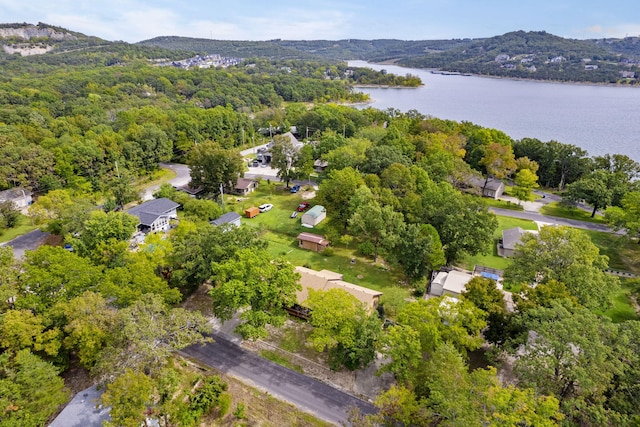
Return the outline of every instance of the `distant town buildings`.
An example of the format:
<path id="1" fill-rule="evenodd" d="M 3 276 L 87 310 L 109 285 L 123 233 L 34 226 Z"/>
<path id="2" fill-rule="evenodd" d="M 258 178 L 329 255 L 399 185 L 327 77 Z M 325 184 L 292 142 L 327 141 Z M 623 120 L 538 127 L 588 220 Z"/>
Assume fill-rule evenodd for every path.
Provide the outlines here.
<path id="1" fill-rule="evenodd" d="M 236 65 L 242 61 L 242 58 L 227 57 L 223 57 L 217 54 L 210 55 L 200 55 L 190 58 L 184 60 L 163 62 L 158 63 L 159 66 L 171 66 L 184 69 L 197 68 L 202 68 L 221 67 L 225 68 L 229 66 Z"/>

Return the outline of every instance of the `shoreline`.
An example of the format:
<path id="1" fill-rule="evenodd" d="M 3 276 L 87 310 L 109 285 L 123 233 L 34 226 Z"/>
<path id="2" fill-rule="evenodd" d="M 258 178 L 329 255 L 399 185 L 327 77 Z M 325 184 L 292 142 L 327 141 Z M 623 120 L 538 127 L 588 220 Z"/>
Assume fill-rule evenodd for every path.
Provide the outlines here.
<path id="1" fill-rule="evenodd" d="M 357 60 L 377 65 L 391 65 L 406 69 L 411 69 L 425 71 L 429 72 L 433 74 L 469 77 L 475 77 L 495 79 L 500 79 L 516 81 L 520 81 L 562 84 L 575 85 L 611 87 L 628 88 L 640 88 L 640 84 L 605 83 L 601 83 L 584 81 L 573 81 L 547 80 L 531 78 L 490 75 L 482 74 L 466 73 L 451 71 L 446 71 L 436 68 L 428 68 L 406 67 L 397 63 L 400 58 L 377 62 L 371 62 L 364 60 Z M 370 87 L 377 87 L 375 84 Z M 363 88 L 368 86 L 362 85 Z"/>

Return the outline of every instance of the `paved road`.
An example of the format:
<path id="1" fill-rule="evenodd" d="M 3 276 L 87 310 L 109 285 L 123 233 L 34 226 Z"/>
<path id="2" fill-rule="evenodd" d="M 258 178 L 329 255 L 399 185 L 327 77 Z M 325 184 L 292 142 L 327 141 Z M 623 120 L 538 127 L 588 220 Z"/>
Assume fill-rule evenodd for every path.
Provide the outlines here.
<path id="1" fill-rule="evenodd" d="M 181 352 L 197 359 L 205 364 L 237 378 L 260 389 L 265 391 L 274 396 L 293 404 L 302 410 L 313 414 L 319 418 L 339 425 L 347 422 L 349 409 L 354 406 L 358 407 L 363 413 L 372 413 L 376 410 L 373 405 L 325 384 L 262 358 L 243 349 L 225 337 L 217 333 L 213 335 L 215 342 L 204 345 L 191 346 Z"/>
<path id="2" fill-rule="evenodd" d="M 19 236 L 8 242 L 1 244 L 10 246 L 13 248 L 14 258 L 19 259 L 23 257 L 26 250 L 35 250 L 44 243 L 45 239 L 51 234 L 40 230 L 39 228 L 26 234 Z"/>
<path id="3" fill-rule="evenodd" d="M 172 163 L 160 163 L 159 166 L 165 169 L 170 169 L 176 172 L 176 177 L 169 181 L 170 184 L 176 187 L 185 185 L 190 182 L 190 169 L 188 165 Z M 160 185 L 155 185 L 145 189 L 141 196 L 142 200 L 145 201 L 153 199 L 153 195 L 160 187 Z"/>
<path id="4" fill-rule="evenodd" d="M 519 211 L 497 208 L 489 208 L 490 211 L 498 215 L 543 222 L 559 225 L 569 226 L 588 230 L 613 233 L 615 231 L 607 226 L 601 224 L 593 223 L 570 219 L 549 216 L 543 215 L 537 212 L 525 211 Z"/>

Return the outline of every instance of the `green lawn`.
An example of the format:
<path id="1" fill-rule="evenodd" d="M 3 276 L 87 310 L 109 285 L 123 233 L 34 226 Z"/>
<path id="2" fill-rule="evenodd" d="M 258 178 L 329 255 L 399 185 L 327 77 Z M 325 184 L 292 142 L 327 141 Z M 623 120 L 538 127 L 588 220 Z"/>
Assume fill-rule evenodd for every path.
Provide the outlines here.
<path id="1" fill-rule="evenodd" d="M 344 245 L 331 243 L 333 254 L 329 256 L 298 248 L 296 236 L 302 232 L 310 232 L 324 236 L 327 225 L 326 221 L 311 229 L 301 226 L 301 213 L 294 219 L 290 218 L 291 214 L 303 200 L 302 193 L 292 193 L 282 188 L 283 184 L 263 180 L 258 189 L 248 197 L 227 196 L 224 201 L 235 211 L 243 215 L 246 208 L 269 202 L 275 206 L 269 211 L 262 213 L 251 219 L 243 218 L 243 224 L 257 229 L 269 244 L 268 249 L 270 255 L 283 257 L 294 265 L 303 266 L 317 270 L 325 269 L 343 274 L 345 281 L 383 292 L 381 302 L 385 307 L 388 315 L 392 315 L 411 297 L 411 289 L 400 283 L 402 279 L 400 272 L 373 263 L 371 259 L 357 254 L 355 243 L 346 248 Z M 310 205 L 314 205 L 313 199 L 309 199 Z"/>
<path id="2" fill-rule="evenodd" d="M 608 310 L 604 314 L 612 319 L 613 322 L 618 323 L 629 320 L 638 320 L 639 317 L 630 299 L 630 295 L 634 287 L 636 286 L 633 281 L 626 279 L 621 279 L 621 289 L 613 298 L 613 306 Z"/>
<path id="3" fill-rule="evenodd" d="M 540 213 L 544 215 L 553 216 L 563 218 L 572 219 L 600 224 L 604 224 L 605 222 L 602 216 L 597 214 L 594 218 L 591 218 L 591 213 L 575 207 L 569 207 L 563 206 L 558 202 L 553 202 L 544 206 L 540 209 Z"/>
<path id="4" fill-rule="evenodd" d="M 492 207 L 512 210 L 523 211 L 524 207 L 516 203 L 509 201 L 492 199 L 488 198 L 483 198 L 483 199 L 487 205 Z"/>
<path id="5" fill-rule="evenodd" d="M 609 267 L 613 269 L 626 271 L 638 274 L 640 274 L 640 244 L 622 236 L 610 233 L 585 230 L 580 230 L 589 236 L 594 244 L 600 249 L 600 253 L 609 257 Z"/>
<path id="6" fill-rule="evenodd" d="M 532 221 L 502 216 L 497 216 L 499 225 L 494 234 L 494 239 L 491 245 L 491 251 L 485 255 L 480 254 L 478 255 L 466 257 L 461 266 L 472 271 L 474 265 L 479 265 L 504 270 L 512 261 L 497 254 L 497 241 L 502 235 L 503 230 L 516 227 L 520 227 L 526 230 L 537 230 L 537 225 Z"/>
<path id="7" fill-rule="evenodd" d="M 16 227 L 9 229 L 5 229 L 0 231 L 0 243 L 7 242 L 17 237 L 32 231 L 38 228 L 38 226 L 33 224 L 32 223 L 30 218 L 24 215 L 20 214 L 20 218 Z"/>

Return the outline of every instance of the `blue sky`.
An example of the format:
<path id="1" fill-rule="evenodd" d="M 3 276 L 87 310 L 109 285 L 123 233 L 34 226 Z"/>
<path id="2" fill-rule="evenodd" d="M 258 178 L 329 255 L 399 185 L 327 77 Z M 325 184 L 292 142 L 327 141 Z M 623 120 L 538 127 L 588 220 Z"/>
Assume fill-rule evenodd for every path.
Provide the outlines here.
<path id="1" fill-rule="evenodd" d="M 112 0 L 108 2 L 97 0 L 0 0 L 0 22 L 43 22 L 111 40 L 135 42 L 161 35 L 172 35 L 233 40 L 264 40 L 277 38 L 297 40 L 358 38 L 362 39 L 389 38 L 412 40 L 489 37 L 516 30 L 536 31 L 543 30 L 559 36 L 582 39 L 589 38 L 640 36 L 640 7 L 637 0 L 621 0 L 610 2 L 591 0 L 526 0 L 522 2 L 511 0 L 403 0 L 399 1 L 361 0 L 285 0 L 281 1 L 255 0 L 193 0 L 189 1 L 147 0 Z"/>

